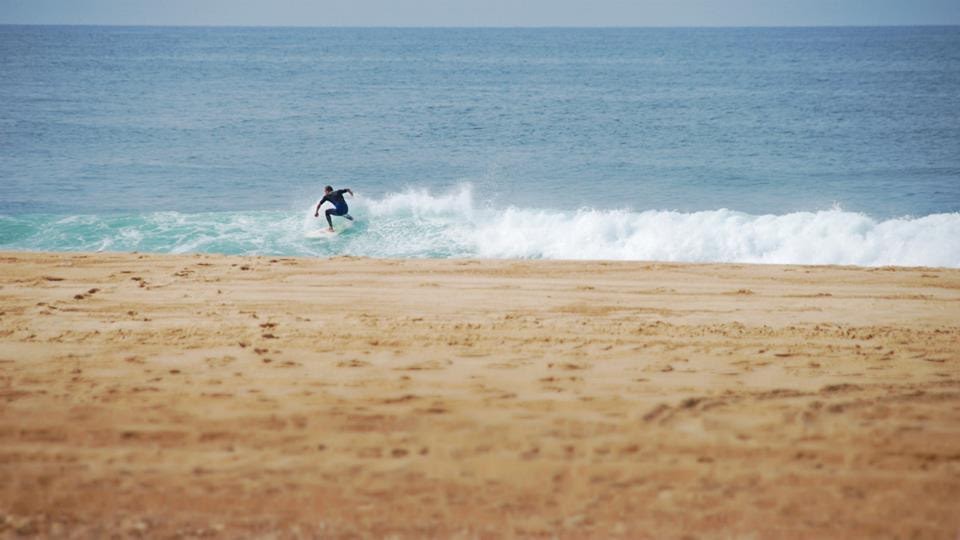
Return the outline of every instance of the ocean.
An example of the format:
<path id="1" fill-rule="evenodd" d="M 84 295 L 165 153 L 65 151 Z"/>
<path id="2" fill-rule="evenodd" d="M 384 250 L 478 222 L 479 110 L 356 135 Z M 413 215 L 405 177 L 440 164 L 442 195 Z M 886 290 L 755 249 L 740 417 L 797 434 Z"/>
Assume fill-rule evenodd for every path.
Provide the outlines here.
<path id="1" fill-rule="evenodd" d="M 653 29 L 563 29 L 213 28 L 0 26 L 0 250 L 101 251 L 329 256 L 595 259 L 960 267 L 960 27 Z M 352 223 L 336 218 L 337 236 L 316 234 L 326 224 L 312 213 L 325 185 L 353 188 Z"/>

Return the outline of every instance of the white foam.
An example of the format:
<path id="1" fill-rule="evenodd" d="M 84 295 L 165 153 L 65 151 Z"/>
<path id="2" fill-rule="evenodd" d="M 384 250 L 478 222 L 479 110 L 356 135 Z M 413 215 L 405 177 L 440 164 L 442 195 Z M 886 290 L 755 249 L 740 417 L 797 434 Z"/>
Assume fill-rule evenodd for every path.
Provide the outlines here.
<path id="1" fill-rule="evenodd" d="M 359 205 L 365 206 L 374 215 L 380 216 L 395 215 L 406 215 L 421 218 L 435 216 L 447 216 L 456 215 L 468 220 L 472 218 L 474 214 L 472 186 L 466 183 L 459 185 L 448 193 L 435 195 L 424 188 L 410 188 L 402 192 L 390 195 L 379 200 L 373 199 L 368 200 L 361 198 L 357 201 Z"/>
<path id="2" fill-rule="evenodd" d="M 829 210 L 772 215 L 752 215 L 724 209 L 698 212 L 605 210 L 582 209 L 575 212 L 514 208 L 503 210 L 475 209 L 468 185 L 448 194 L 435 196 L 424 190 L 412 190 L 366 203 L 374 221 L 400 222 L 429 236 L 431 245 L 418 246 L 428 257 L 430 251 L 451 251 L 483 258 L 516 258 L 649 260 L 696 262 L 740 262 L 747 263 L 932 266 L 960 267 L 960 213 L 880 220 L 835 207 Z M 388 234 L 380 239 L 389 242 Z"/>

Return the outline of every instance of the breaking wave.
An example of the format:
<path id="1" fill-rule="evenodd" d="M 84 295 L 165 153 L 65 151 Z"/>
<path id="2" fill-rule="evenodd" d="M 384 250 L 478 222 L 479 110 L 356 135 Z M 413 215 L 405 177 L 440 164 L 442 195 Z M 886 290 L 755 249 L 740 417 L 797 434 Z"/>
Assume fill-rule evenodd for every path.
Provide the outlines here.
<path id="1" fill-rule="evenodd" d="M 343 254 L 376 257 L 445 258 L 454 257 L 635 260 L 883 266 L 887 265 L 960 267 L 960 214 L 952 213 L 881 220 L 837 208 L 775 215 L 752 215 L 725 209 L 695 212 L 582 209 L 571 211 L 513 207 L 502 209 L 480 208 L 475 204 L 469 184 L 439 195 L 414 188 L 378 199 L 358 197 L 350 201 L 354 224 L 336 218 L 337 236 L 315 235 L 326 224 L 312 216 L 312 207 L 291 211 L 226 212 L 187 214 L 168 212 L 121 215 L 33 216 L 0 216 L 0 249 L 66 251 L 139 251 L 173 253 L 203 252 L 235 254 L 330 256 Z"/>

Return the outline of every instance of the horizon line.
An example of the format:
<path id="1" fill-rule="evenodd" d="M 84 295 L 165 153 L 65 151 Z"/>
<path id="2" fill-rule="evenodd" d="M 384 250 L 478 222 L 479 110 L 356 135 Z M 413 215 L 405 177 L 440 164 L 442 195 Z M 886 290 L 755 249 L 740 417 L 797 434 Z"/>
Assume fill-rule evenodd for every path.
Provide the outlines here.
<path id="1" fill-rule="evenodd" d="M 277 25 L 245 24 L 141 24 L 89 23 L 20 23 L 0 22 L 0 27 L 24 26 L 47 27 L 89 27 L 112 28 L 237 28 L 290 29 L 803 29 L 826 28 L 905 28 L 928 27 L 947 28 L 960 27 L 960 23 L 868 24 L 770 25 L 309 25 L 305 24 Z"/>

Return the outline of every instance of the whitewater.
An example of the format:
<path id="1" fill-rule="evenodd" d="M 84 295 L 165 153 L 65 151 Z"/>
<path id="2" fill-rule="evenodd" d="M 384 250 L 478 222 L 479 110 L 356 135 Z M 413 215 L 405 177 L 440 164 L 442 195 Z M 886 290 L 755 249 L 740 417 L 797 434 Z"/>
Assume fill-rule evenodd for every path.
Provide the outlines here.
<path id="1" fill-rule="evenodd" d="M 159 253 L 208 253 L 326 257 L 340 255 L 413 258 L 505 258 L 575 260 L 617 260 L 828 265 L 960 267 L 960 212 L 879 220 L 835 206 L 818 211 L 755 215 L 724 209 L 694 212 L 583 208 L 567 211 L 521 207 L 492 208 L 477 204 L 471 185 L 462 185 L 446 193 L 433 193 L 424 188 L 411 188 L 379 198 L 359 196 L 350 201 L 354 224 L 334 217 L 338 234 L 329 236 L 315 234 L 326 227 L 322 217 L 313 218 L 313 204 L 289 210 L 190 213 L 166 212 L 108 215 L 0 215 L 0 249 L 13 250 L 154 252 Z"/>

